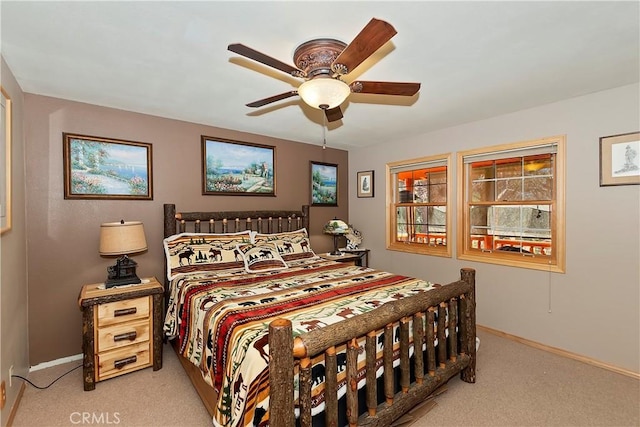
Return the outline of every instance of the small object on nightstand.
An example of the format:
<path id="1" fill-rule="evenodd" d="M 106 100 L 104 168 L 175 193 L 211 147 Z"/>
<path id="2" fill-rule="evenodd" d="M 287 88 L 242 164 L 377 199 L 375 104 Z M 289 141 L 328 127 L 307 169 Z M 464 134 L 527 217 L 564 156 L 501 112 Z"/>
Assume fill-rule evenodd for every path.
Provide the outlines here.
<path id="1" fill-rule="evenodd" d="M 345 236 L 347 240 L 346 249 L 349 250 L 357 250 L 359 245 L 362 244 L 362 233 L 351 225 L 350 224 L 349 230 Z"/>
<path id="2" fill-rule="evenodd" d="M 140 283 L 140 280 L 136 274 L 136 269 L 137 263 L 126 255 L 141 252 L 147 250 L 147 245 L 142 222 L 136 221 L 126 222 L 122 219 L 120 222 L 106 223 L 101 224 L 100 233 L 100 246 L 99 251 L 102 256 L 116 255 L 120 256 L 115 265 L 108 267 L 108 276 L 104 286 L 108 288 L 116 286 Z"/>
<path id="3" fill-rule="evenodd" d="M 78 302 L 83 313 L 83 379 L 85 391 L 93 390 L 97 382 L 148 367 L 153 366 L 154 371 L 162 368 L 162 321 L 164 287 L 155 278 L 143 279 L 141 284 L 134 286 L 105 288 L 103 283 L 83 285 Z"/>

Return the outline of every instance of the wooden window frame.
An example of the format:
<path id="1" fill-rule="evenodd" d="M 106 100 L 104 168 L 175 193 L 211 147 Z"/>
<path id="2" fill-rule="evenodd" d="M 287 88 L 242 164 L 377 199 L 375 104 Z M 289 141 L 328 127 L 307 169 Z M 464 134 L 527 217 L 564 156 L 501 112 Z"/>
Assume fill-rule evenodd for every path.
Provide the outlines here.
<path id="1" fill-rule="evenodd" d="M 565 153 L 566 137 L 562 135 L 534 140 L 501 145 L 465 151 L 457 153 L 457 259 L 473 261 L 561 273 L 565 273 L 566 256 L 565 251 L 565 167 L 566 157 Z M 551 246 L 551 257 L 546 257 L 498 251 L 482 251 L 472 247 L 470 209 L 470 205 L 478 204 L 468 201 L 471 184 L 470 185 L 469 167 L 465 163 L 465 157 L 504 153 L 504 160 L 514 156 L 508 152 L 514 152 L 537 147 L 548 146 L 553 143 L 556 148 L 553 172 L 553 194 L 550 202 Z M 488 205 L 508 205 L 509 203 L 497 201 Z M 532 204 L 524 201 L 513 206 Z"/>
<path id="2" fill-rule="evenodd" d="M 386 249 L 391 250 L 418 254 L 439 256 L 451 258 L 453 241 L 452 234 L 452 187 L 453 181 L 452 164 L 453 154 L 449 153 L 387 163 L 386 168 L 386 187 L 387 191 L 386 198 Z M 428 243 L 397 241 L 397 223 L 396 206 L 410 206 L 395 201 L 400 199 L 396 197 L 396 183 L 393 178 L 395 168 L 410 167 L 415 165 L 415 169 L 428 168 L 430 163 L 444 163 L 446 167 L 446 201 L 444 205 L 446 209 L 445 224 L 446 245 L 433 245 Z M 434 203 L 423 203 L 415 204 L 411 206 L 433 206 Z M 442 205 L 442 203 L 435 204 Z"/>

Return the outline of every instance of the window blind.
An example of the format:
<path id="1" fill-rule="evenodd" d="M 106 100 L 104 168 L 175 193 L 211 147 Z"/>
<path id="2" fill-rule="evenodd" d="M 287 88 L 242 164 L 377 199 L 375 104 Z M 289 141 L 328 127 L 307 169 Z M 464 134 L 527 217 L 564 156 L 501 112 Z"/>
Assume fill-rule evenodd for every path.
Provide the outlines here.
<path id="1" fill-rule="evenodd" d="M 407 164 L 403 164 L 389 167 L 389 172 L 393 174 L 415 170 L 420 169 L 439 167 L 448 166 L 446 159 L 436 159 L 438 160 L 424 161 L 411 163 Z"/>
<path id="2" fill-rule="evenodd" d="M 512 157 L 521 157 L 545 154 L 555 154 L 557 151 L 557 143 L 553 143 L 549 144 L 539 145 L 534 146 L 504 150 L 492 152 L 488 152 L 476 154 L 465 155 L 462 161 L 466 164 L 483 161 L 488 161 L 502 159 Z"/>

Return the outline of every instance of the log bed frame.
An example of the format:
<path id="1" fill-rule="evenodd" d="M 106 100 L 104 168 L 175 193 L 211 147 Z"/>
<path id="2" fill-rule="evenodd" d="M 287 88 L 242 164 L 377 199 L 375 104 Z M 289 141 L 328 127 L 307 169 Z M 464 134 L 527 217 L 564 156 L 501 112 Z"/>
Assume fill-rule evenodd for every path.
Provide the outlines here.
<path id="1" fill-rule="evenodd" d="M 269 367 L 270 395 L 269 424 L 274 427 L 296 427 L 294 393 L 294 365 L 299 367 L 299 426 L 305 427 L 312 426 L 311 407 L 311 390 L 312 386 L 311 359 L 324 353 L 326 372 L 337 372 L 336 347 L 347 343 L 346 368 L 347 383 L 346 402 L 346 418 L 349 425 L 388 426 L 423 401 L 437 389 L 458 373 L 463 381 L 474 384 L 476 373 L 475 269 L 463 268 L 460 272 L 460 279 L 427 292 L 385 304 L 367 313 L 300 335 L 294 339 L 290 320 L 276 319 L 269 326 L 270 363 Z M 181 232 L 230 233 L 250 229 L 262 233 L 293 231 L 304 227 L 309 229 L 309 206 L 303 206 L 300 211 L 176 212 L 175 204 L 164 204 L 164 238 Z M 198 368 L 182 357 L 176 349 L 179 359 L 211 416 L 217 402 L 217 392 L 203 380 Z M 325 375 L 325 426 L 338 426 L 337 377 Z M 358 408 L 357 358 L 360 351 L 357 340 L 365 336 L 366 364 L 366 408 Z M 383 385 L 385 401 L 379 404 L 374 358 L 367 355 L 375 354 L 376 331 L 385 330 L 383 354 Z M 393 325 L 400 325 L 400 369 L 393 369 Z M 409 328 L 412 328 L 415 347 L 426 344 L 426 352 L 417 352 L 410 358 Z M 426 315 L 426 325 L 437 325 L 433 328 L 423 328 L 423 320 Z M 447 345 L 434 345 L 436 340 Z M 401 390 L 397 391 L 394 384 L 399 384 Z M 165 278 L 167 292 L 169 283 Z"/>

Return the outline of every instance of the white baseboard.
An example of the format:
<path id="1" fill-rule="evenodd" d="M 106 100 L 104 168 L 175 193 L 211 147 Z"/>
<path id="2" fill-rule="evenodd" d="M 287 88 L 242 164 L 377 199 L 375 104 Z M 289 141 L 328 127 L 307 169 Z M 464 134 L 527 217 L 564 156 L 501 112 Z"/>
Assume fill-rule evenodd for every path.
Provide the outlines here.
<path id="1" fill-rule="evenodd" d="M 47 362 L 44 362 L 30 367 L 29 372 L 33 372 L 55 366 L 83 359 L 83 353 L 74 355 L 62 358 Z"/>

